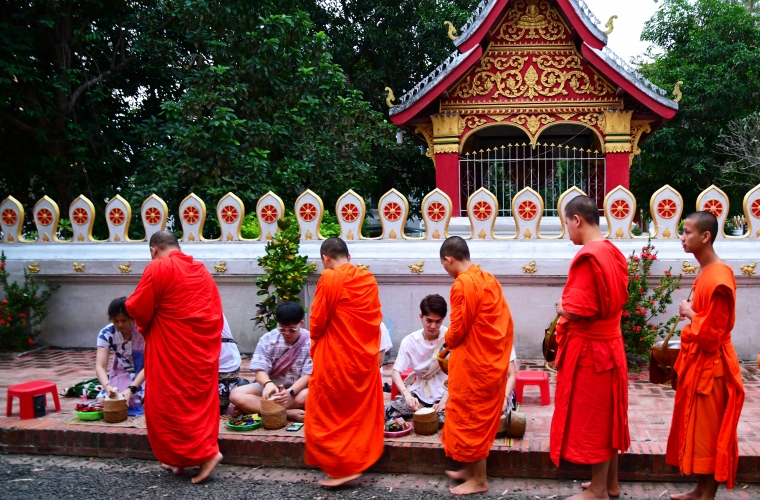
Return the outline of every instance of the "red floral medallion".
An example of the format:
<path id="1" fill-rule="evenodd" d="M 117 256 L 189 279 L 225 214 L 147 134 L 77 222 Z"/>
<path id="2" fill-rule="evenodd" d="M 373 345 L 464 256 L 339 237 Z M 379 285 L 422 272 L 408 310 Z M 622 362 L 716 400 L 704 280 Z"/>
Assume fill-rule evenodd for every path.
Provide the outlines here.
<path id="1" fill-rule="evenodd" d="M 278 211 L 276 207 L 270 204 L 268 204 L 262 208 L 261 212 L 261 216 L 262 220 L 266 223 L 272 223 L 276 221 L 278 217 Z"/>
<path id="2" fill-rule="evenodd" d="M 402 210 L 399 204 L 395 202 L 391 202 L 386 204 L 383 210 L 383 213 L 387 220 L 393 222 L 397 221 L 401 216 Z"/>
<path id="3" fill-rule="evenodd" d="M 316 219 L 317 213 L 317 209 L 315 205 L 311 203 L 307 202 L 302 205 L 299 210 L 299 214 L 302 220 L 306 222 L 310 222 Z"/>
<path id="4" fill-rule="evenodd" d="M 238 211 L 235 207 L 230 205 L 225 205 L 221 210 L 221 217 L 222 221 L 228 224 L 234 223 L 238 218 Z"/>
<path id="5" fill-rule="evenodd" d="M 759 218 L 760 218 L 760 199 L 754 200 L 751 206 L 751 212 L 754 217 Z"/>
<path id="6" fill-rule="evenodd" d="M 488 202 L 484 201 L 480 201 L 475 204 L 473 208 L 473 214 L 476 219 L 480 221 L 486 220 L 491 217 L 492 211 L 492 207 Z"/>
<path id="7" fill-rule="evenodd" d="M 120 225 L 124 222 L 125 218 L 124 211 L 119 208 L 113 208 L 109 213 L 109 219 L 112 224 L 116 226 Z"/>
<path id="8" fill-rule="evenodd" d="M 442 221 L 446 214 L 446 210 L 443 204 L 439 202 L 434 202 L 428 205 L 427 212 L 428 217 L 434 222 Z"/>
<path id="9" fill-rule="evenodd" d="M 538 208 L 536 204 L 532 201 L 526 200 L 519 205 L 518 210 L 519 217 L 525 220 L 531 220 L 536 217 L 538 212 Z"/>
<path id="10" fill-rule="evenodd" d="M 47 208 L 41 208 L 37 213 L 37 220 L 41 225 L 46 226 L 50 225 L 53 220 L 53 215 L 51 211 Z"/>
<path id="11" fill-rule="evenodd" d="M 194 206 L 188 206 L 183 212 L 183 218 L 186 223 L 191 225 L 197 223 L 200 217 L 200 213 L 198 209 Z"/>
<path id="12" fill-rule="evenodd" d="M 10 226 L 16 223 L 18 219 L 18 215 L 17 215 L 16 211 L 10 208 L 6 208 L 2 213 L 2 219 L 3 223 Z"/>
<path id="13" fill-rule="evenodd" d="M 84 208 L 78 207 L 73 211 L 72 216 L 73 221 L 78 225 L 82 225 L 86 224 L 89 218 L 88 212 Z"/>
<path id="14" fill-rule="evenodd" d="M 144 214 L 146 222 L 151 225 L 155 225 L 159 223 L 162 217 L 161 212 L 155 207 L 149 207 Z"/>
<path id="15" fill-rule="evenodd" d="M 627 217 L 630 213 L 630 204 L 625 200 L 619 199 L 612 202 L 611 209 L 611 214 L 614 218 L 619 219 L 623 219 Z"/>
<path id="16" fill-rule="evenodd" d="M 351 203 L 346 203 L 341 209 L 341 218 L 346 222 L 352 222 L 356 221 L 359 216 L 359 209 L 355 204 Z"/>
<path id="17" fill-rule="evenodd" d="M 674 217 L 677 211 L 677 205 L 675 201 L 671 199 L 663 199 L 658 203 L 657 210 L 658 214 L 665 219 L 669 219 Z"/>
<path id="18" fill-rule="evenodd" d="M 723 211 L 723 207 L 722 203 L 718 200 L 714 199 L 709 199 L 704 205 L 703 210 L 711 212 L 717 219 L 722 215 Z"/>

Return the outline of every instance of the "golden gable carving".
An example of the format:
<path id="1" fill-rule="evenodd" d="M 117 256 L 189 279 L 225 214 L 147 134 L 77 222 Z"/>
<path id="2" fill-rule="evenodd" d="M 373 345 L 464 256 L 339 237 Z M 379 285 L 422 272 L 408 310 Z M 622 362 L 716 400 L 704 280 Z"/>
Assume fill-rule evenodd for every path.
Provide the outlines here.
<path id="1" fill-rule="evenodd" d="M 545 0 L 517 0 L 514 5 L 507 13 L 504 21 L 495 37 L 496 42 L 517 42 L 524 39 L 528 40 L 540 40 L 553 42 L 559 40 L 565 41 L 569 36 L 569 31 L 556 10 Z"/>

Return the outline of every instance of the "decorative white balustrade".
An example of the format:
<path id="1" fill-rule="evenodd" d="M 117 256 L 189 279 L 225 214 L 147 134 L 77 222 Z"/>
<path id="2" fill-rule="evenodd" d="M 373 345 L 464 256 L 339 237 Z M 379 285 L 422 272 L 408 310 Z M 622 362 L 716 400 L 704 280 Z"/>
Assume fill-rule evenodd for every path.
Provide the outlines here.
<path id="1" fill-rule="evenodd" d="M 561 233 L 557 236 L 543 236 L 540 229 L 545 202 L 537 191 L 526 187 L 511 199 L 516 232 L 509 236 L 497 236 L 494 231 L 499 209 L 497 198 L 484 187 L 471 194 L 466 205 L 471 227 L 470 240 L 527 240 L 568 238 L 563 221 L 560 217 Z M 377 208 L 382 230 L 378 240 L 440 240 L 446 238 L 453 213 L 451 200 L 443 191 L 436 189 L 423 198 L 421 210 L 426 232 L 419 238 L 407 237 L 404 230 L 410 211 L 408 200 L 395 189 L 382 196 Z M 0 205 L 0 223 L 3 233 L 2 243 L 62 243 L 57 236 L 60 212 L 56 202 L 45 196 L 36 203 L 32 212 L 38 235 L 36 240 L 25 240 L 22 235 L 24 208 L 14 197 L 8 196 Z M 717 238 L 760 238 L 760 185 L 748 192 L 743 201 L 743 211 L 748 231 L 740 236 L 726 235 L 723 229 L 729 210 L 729 200 L 725 193 L 715 186 L 711 186 L 699 195 L 695 209 L 712 211 L 722 226 Z M 651 196 L 649 209 L 654 221 L 653 239 L 678 238 L 678 224 L 686 211 L 680 193 L 666 185 Z M 610 239 L 628 239 L 637 238 L 632 231 L 637 202 L 630 191 L 619 186 L 606 195 L 603 207 Z M 341 230 L 340 237 L 347 240 L 364 240 L 361 231 L 367 212 L 365 201 L 350 189 L 338 199 L 335 209 Z M 324 240 L 320 231 L 324 210 L 323 202 L 317 194 L 307 190 L 297 198 L 294 208 L 302 240 Z M 216 214 L 221 230 L 220 242 L 245 241 L 240 232 L 245 214 L 245 205 L 234 193 L 228 193 L 217 202 Z M 182 242 L 208 241 L 202 235 L 206 214 L 206 205 L 197 195 L 191 194 L 180 203 L 178 217 L 182 230 Z M 108 242 L 127 243 L 144 240 L 131 240 L 128 235 L 133 208 L 118 194 L 107 203 L 104 214 L 109 231 Z M 74 243 L 93 242 L 92 229 L 97 214 L 93 204 L 81 194 L 70 204 L 69 211 Z M 277 221 L 285 216 L 285 205 L 277 195 L 269 191 L 257 202 L 256 214 L 261 230 L 260 241 L 270 241 L 278 230 Z M 140 212 L 146 238 L 166 227 L 170 212 L 162 199 L 153 194 L 142 203 Z M 558 212 L 563 213 L 566 204 L 575 197 L 584 193 L 574 186 L 562 194 L 557 203 Z"/>

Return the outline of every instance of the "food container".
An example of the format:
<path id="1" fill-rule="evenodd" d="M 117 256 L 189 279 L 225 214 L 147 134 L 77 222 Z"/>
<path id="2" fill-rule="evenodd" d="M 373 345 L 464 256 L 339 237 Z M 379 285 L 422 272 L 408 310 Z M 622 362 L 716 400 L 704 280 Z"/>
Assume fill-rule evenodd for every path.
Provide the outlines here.
<path id="1" fill-rule="evenodd" d="M 227 420 L 225 424 L 228 429 L 236 431 L 248 431 L 257 429 L 262 426 L 262 421 L 257 414 L 248 415 L 242 416 L 242 418 L 251 417 L 249 423 L 237 425 L 231 422 L 237 418 L 234 417 L 229 420 Z"/>
<path id="2" fill-rule="evenodd" d="M 104 421 L 108 423 L 119 423 L 128 419 L 128 410 L 127 401 L 121 394 L 117 394 L 116 397 L 110 396 L 103 400 L 103 405 L 104 411 L 103 413 Z"/>
<path id="3" fill-rule="evenodd" d="M 88 421 L 93 421 L 102 419 L 104 415 L 104 411 L 84 412 L 80 411 L 76 411 L 79 420 Z"/>
<path id="4" fill-rule="evenodd" d="M 263 399 L 261 401 L 261 416 L 264 429 L 275 430 L 283 428 L 287 426 L 287 418 L 286 407 L 276 402 L 272 399 L 267 400 Z"/>
<path id="5" fill-rule="evenodd" d="M 438 430 L 438 413 L 432 408 L 422 408 L 413 414 L 413 427 L 416 434 L 423 435 L 434 435 Z"/>
<path id="6" fill-rule="evenodd" d="M 523 412 L 515 411 L 514 410 L 510 413 L 501 415 L 497 435 L 498 436 L 505 436 L 513 438 L 521 438 L 524 436 L 526 428 L 526 417 Z"/>
<path id="7" fill-rule="evenodd" d="M 400 437 L 411 433 L 413 428 L 412 424 L 408 422 L 403 422 L 404 429 L 396 432 L 390 431 L 385 431 L 384 434 L 385 437 Z"/>

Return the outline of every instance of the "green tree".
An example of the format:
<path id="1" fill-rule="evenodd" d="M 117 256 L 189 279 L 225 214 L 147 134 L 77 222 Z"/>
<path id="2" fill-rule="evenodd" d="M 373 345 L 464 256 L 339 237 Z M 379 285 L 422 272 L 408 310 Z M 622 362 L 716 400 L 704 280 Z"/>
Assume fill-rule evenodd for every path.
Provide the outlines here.
<path id="1" fill-rule="evenodd" d="M 641 39 L 651 42 L 663 52 L 658 53 L 649 52 L 654 61 L 641 67 L 642 73 L 664 88 L 671 89 L 677 81 L 683 81 L 683 97 L 676 117 L 643 144 L 641 159 L 634 163 L 631 174 L 631 186 L 639 199 L 648 199 L 654 191 L 666 183 L 671 185 L 683 195 L 687 211 L 695 205 L 697 194 L 721 177 L 721 166 L 727 159 L 718 144 L 721 132 L 732 120 L 742 118 L 760 109 L 760 32 L 756 18 L 743 7 L 720 0 L 665 0 L 662 6 L 646 25 Z M 735 201 L 739 193 L 733 193 Z"/>

